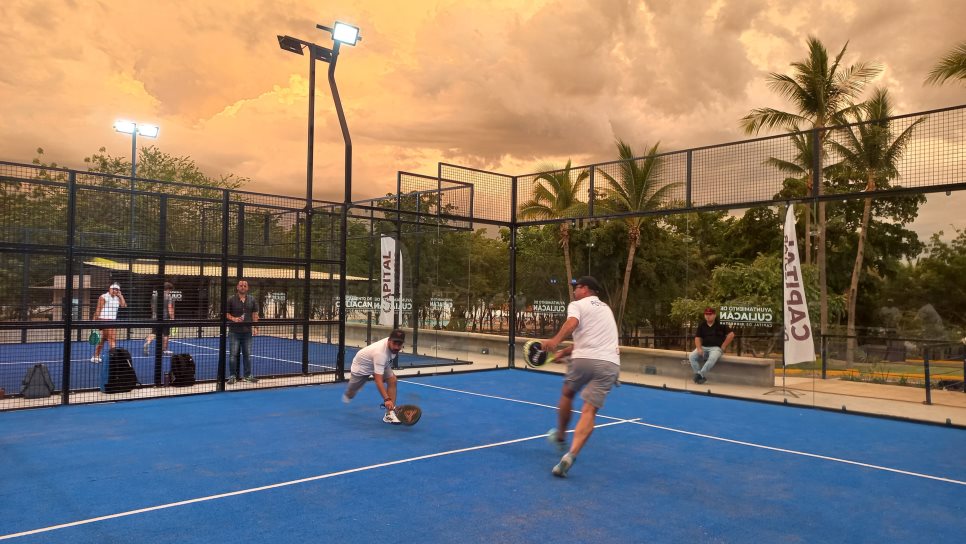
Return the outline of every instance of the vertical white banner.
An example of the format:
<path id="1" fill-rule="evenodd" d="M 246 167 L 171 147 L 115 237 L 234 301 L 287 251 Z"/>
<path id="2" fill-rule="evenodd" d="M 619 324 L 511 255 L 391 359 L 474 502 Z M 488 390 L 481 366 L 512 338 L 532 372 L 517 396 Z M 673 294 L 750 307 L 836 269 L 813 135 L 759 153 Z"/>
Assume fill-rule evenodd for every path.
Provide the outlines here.
<path id="1" fill-rule="evenodd" d="M 787 209 L 784 230 L 783 281 L 784 313 L 784 365 L 815 361 L 813 333 L 806 299 L 804 279 L 802 274 L 798 248 L 794 207 L 791 203 Z"/>
<path id="2" fill-rule="evenodd" d="M 404 267 L 404 262 L 402 254 L 402 248 L 401 245 L 396 248 L 396 258 L 398 262 L 398 291 L 397 295 L 398 315 L 397 323 L 401 329 L 403 326 L 403 302 L 402 297 L 404 281 L 403 275 Z"/>
<path id="3" fill-rule="evenodd" d="M 395 288 L 395 264 L 396 244 L 394 239 L 383 235 L 381 238 L 380 268 L 381 272 L 380 289 L 380 310 L 378 323 L 383 326 L 393 326 L 393 304 Z"/>

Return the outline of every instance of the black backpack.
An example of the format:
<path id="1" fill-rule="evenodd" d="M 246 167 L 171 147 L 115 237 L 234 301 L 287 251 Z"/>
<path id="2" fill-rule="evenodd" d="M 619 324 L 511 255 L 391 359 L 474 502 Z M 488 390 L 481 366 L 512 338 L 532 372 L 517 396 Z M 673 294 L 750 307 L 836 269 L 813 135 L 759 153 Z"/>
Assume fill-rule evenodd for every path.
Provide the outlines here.
<path id="1" fill-rule="evenodd" d="M 191 386 L 195 384 L 195 379 L 196 365 L 191 355 L 186 353 L 174 355 L 171 359 L 171 370 L 168 377 L 168 381 L 169 385 L 178 387 Z"/>
<path id="2" fill-rule="evenodd" d="M 138 384 L 137 378 L 129 351 L 123 348 L 110 349 L 109 358 L 108 378 L 104 388 L 104 393 L 117 393 L 128 392 L 134 389 Z"/>
<path id="3" fill-rule="evenodd" d="M 28 371 L 22 381 L 22 388 L 21 392 L 24 398 L 29 399 L 45 398 L 51 395 L 55 390 L 46 365 L 40 364 L 34 364 Z"/>

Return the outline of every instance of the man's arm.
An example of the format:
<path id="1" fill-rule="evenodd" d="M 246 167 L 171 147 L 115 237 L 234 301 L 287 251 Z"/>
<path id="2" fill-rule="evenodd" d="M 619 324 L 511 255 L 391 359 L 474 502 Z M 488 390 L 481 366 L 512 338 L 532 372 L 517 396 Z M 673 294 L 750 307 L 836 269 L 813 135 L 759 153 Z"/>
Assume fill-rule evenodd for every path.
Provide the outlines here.
<path id="1" fill-rule="evenodd" d="M 392 410 L 394 406 L 387 389 L 385 385 L 383 374 L 380 372 L 374 372 L 374 381 L 377 388 L 381 396 L 384 400 L 384 403 L 387 410 Z"/>
<path id="2" fill-rule="evenodd" d="M 557 333 L 552 339 L 544 341 L 541 344 L 542 349 L 546 351 L 552 351 L 565 339 L 570 336 L 572 332 L 576 329 L 579 324 L 579 320 L 574 317 L 568 317 L 568 318 Z"/>
<path id="3" fill-rule="evenodd" d="M 721 347 L 722 351 L 725 351 L 727 348 L 732 342 L 735 336 L 735 335 L 734 331 L 729 331 Z"/>

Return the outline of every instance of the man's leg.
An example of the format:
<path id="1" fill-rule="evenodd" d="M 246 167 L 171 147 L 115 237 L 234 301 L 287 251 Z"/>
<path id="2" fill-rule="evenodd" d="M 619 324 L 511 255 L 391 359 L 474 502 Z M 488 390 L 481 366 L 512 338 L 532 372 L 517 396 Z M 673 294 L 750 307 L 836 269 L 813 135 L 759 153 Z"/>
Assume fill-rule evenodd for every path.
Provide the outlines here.
<path id="1" fill-rule="evenodd" d="M 240 350 L 238 334 L 233 332 L 228 332 L 229 346 L 229 374 L 228 379 L 232 382 L 238 378 L 239 362 L 239 348 Z"/>
<path id="2" fill-rule="evenodd" d="M 690 364 L 695 374 L 700 373 L 701 364 L 703 357 L 698 354 L 697 350 L 693 350 L 693 351 L 689 353 L 688 358 Z"/>
<path id="3" fill-rule="evenodd" d="M 244 374 L 247 379 L 253 379 L 252 369 L 251 348 L 252 350 L 253 337 L 251 333 L 243 334 L 242 341 L 242 349 L 244 360 Z"/>
<path id="4" fill-rule="evenodd" d="M 582 408 L 580 418 L 576 426 L 573 439 L 570 450 L 570 454 L 574 457 L 576 457 L 594 430 L 595 417 L 598 409 L 590 403 L 585 401 Z"/>
<path id="5" fill-rule="evenodd" d="M 396 404 L 397 394 L 397 378 L 394 373 L 390 372 L 387 380 L 388 384 L 387 386 L 387 390 L 389 397 L 394 405 Z"/>
<path id="6" fill-rule="evenodd" d="M 707 360 L 701 370 L 701 375 L 706 378 L 708 374 L 712 369 L 718 360 L 722 355 L 722 350 L 718 347 L 712 347 L 708 348 L 705 348 L 707 353 Z"/>
<path id="7" fill-rule="evenodd" d="M 561 392 L 561 396 L 558 402 L 558 418 L 557 435 L 556 440 L 563 441 L 570 420 L 572 415 L 572 409 L 573 399 L 575 392 L 569 388 L 565 383 Z"/>

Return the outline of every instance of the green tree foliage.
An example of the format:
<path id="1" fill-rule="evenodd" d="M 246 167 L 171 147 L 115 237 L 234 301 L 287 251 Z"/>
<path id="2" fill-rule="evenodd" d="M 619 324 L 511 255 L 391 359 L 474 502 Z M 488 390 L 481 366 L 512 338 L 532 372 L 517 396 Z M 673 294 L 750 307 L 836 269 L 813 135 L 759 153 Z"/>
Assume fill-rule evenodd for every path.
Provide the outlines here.
<path id="1" fill-rule="evenodd" d="M 631 214 L 622 219 L 627 231 L 627 254 L 622 286 L 619 292 L 618 324 L 623 327 L 635 254 L 640 243 L 642 225 L 649 221 L 648 217 L 640 214 L 658 209 L 664 205 L 671 192 L 683 183 L 667 183 L 662 180 L 663 157 L 659 155 L 659 143 L 654 144 L 646 153 L 644 159 L 636 159 L 637 155 L 630 146 L 622 140 L 618 139 L 619 170 L 616 178 L 601 169 L 600 173 L 606 182 L 604 190 L 605 199 L 600 202 L 600 207 L 610 214 Z"/>
<path id="2" fill-rule="evenodd" d="M 582 216 L 587 214 L 587 203 L 578 199 L 582 185 L 589 177 L 589 170 L 582 170 L 575 176 L 571 168 L 571 162 L 569 159 L 563 170 L 547 164 L 539 168 L 542 172 L 534 179 L 533 198 L 521 204 L 519 214 L 522 220 L 538 219 L 543 220 Z M 566 220 L 558 223 L 559 235 L 559 243 L 563 250 L 567 286 L 574 277 L 570 253 L 570 224 Z M 573 292 L 568 290 L 569 299 L 573 301 Z"/>
<path id="3" fill-rule="evenodd" d="M 840 65 L 848 44 L 830 61 L 828 52 L 820 40 L 808 37 L 808 55 L 805 60 L 792 63 L 792 75 L 773 73 L 768 76 L 768 87 L 792 104 L 795 112 L 787 112 L 771 108 L 757 108 L 741 119 L 741 126 L 748 134 L 756 134 L 764 128 L 781 128 L 797 130 L 801 127 L 820 129 L 845 121 L 845 114 L 858 109 L 859 98 L 868 82 L 882 71 L 880 64 L 862 62 L 846 67 Z M 818 206 L 818 241 L 817 264 L 819 271 L 821 289 L 820 330 L 824 335 L 828 325 L 826 244 L 825 233 L 825 201 L 819 201 Z M 820 196 L 824 191 L 816 172 L 812 172 L 812 186 L 816 185 Z M 827 136 L 823 131 L 821 135 L 822 147 Z"/>
<path id="4" fill-rule="evenodd" d="M 899 177 L 898 164 L 913 131 L 925 118 L 919 118 L 898 134 L 894 134 L 890 118 L 892 114 L 891 102 L 887 90 L 879 88 L 874 91 L 873 96 L 851 115 L 856 123 L 844 130 L 844 143 L 832 139 L 829 144 L 843 159 L 836 170 L 843 178 L 858 184 L 863 192 L 868 192 L 890 188 L 890 182 Z M 847 333 L 849 337 L 847 352 L 847 363 L 852 364 L 857 341 L 854 337 L 856 333 L 856 312 L 860 278 L 862 274 L 866 243 L 871 220 L 872 198 L 868 197 L 863 200 L 863 209 L 858 230 L 854 265 L 846 298 L 848 302 L 847 321 Z"/>
<path id="5" fill-rule="evenodd" d="M 930 304 L 947 325 L 953 340 L 966 334 L 966 286 L 962 279 L 966 264 L 966 230 L 957 230 L 955 238 L 950 241 L 943 241 L 941 232 L 932 235 L 920 259 L 900 263 L 898 273 L 883 286 L 880 297 L 884 306 L 896 308 L 901 314 L 905 328 L 899 331 L 900 335 L 915 336 L 923 327 L 916 324 L 914 317 L 923 306 Z"/>

